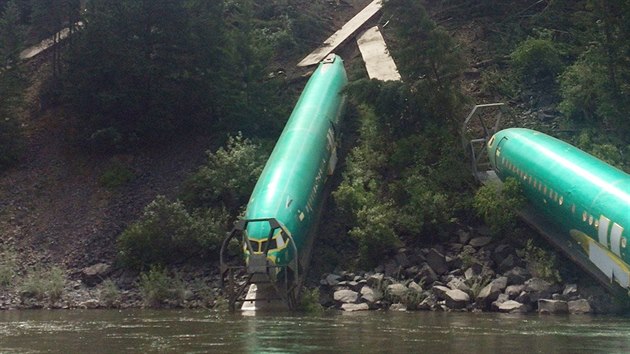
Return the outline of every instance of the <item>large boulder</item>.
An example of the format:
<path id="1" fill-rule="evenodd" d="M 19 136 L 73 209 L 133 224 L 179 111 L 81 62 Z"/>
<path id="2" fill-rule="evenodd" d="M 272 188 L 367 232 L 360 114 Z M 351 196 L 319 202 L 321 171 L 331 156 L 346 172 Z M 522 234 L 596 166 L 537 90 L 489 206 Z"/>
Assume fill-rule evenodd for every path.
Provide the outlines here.
<path id="1" fill-rule="evenodd" d="M 112 270 L 111 265 L 104 263 L 98 263 L 91 266 L 81 269 L 81 278 L 82 282 L 88 286 L 94 286 L 102 282 L 105 278 L 111 274 Z"/>
<path id="2" fill-rule="evenodd" d="M 464 280 L 460 278 L 454 278 L 446 285 L 451 289 L 457 289 L 465 292 L 470 294 L 472 292 L 471 291 L 470 287 L 466 284 Z"/>
<path id="3" fill-rule="evenodd" d="M 535 302 L 540 299 L 550 298 L 557 288 L 557 286 L 555 286 L 549 282 L 544 280 L 540 278 L 531 278 L 525 282 L 525 287 L 524 291 L 528 293 L 532 302 Z"/>
<path id="4" fill-rule="evenodd" d="M 492 282 L 483 287 L 476 297 L 476 301 L 479 307 L 484 308 L 488 308 L 491 304 L 491 303 L 495 301 L 502 292 L 502 289 Z"/>
<path id="5" fill-rule="evenodd" d="M 468 294 L 458 289 L 448 290 L 444 295 L 447 306 L 452 309 L 458 309 L 465 308 L 468 303 L 470 302 L 470 298 Z"/>
<path id="6" fill-rule="evenodd" d="M 365 286 L 360 289 L 361 299 L 369 304 L 373 304 L 378 301 L 380 300 L 380 296 L 377 296 L 373 289 L 368 286 Z"/>
<path id="7" fill-rule="evenodd" d="M 527 307 L 526 305 L 513 300 L 509 300 L 500 304 L 498 308 L 499 312 L 510 313 L 523 313 L 527 312 Z"/>
<path id="8" fill-rule="evenodd" d="M 392 284 L 387 287 L 387 294 L 395 298 L 401 298 L 407 293 L 408 289 L 404 284 L 398 283 L 394 283 L 396 284 Z"/>
<path id="9" fill-rule="evenodd" d="M 492 241 L 492 237 L 487 236 L 483 236 L 481 237 L 477 237 L 470 240 L 468 244 L 476 248 L 479 248 L 487 245 Z"/>
<path id="10" fill-rule="evenodd" d="M 446 294 L 446 293 L 452 289 L 449 288 L 444 286 L 438 285 L 432 287 L 432 292 L 436 297 L 439 300 L 445 300 Z"/>
<path id="11" fill-rule="evenodd" d="M 522 284 L 531 277 L 531 274 L 525 269 L 521 267 L 515 267 L 510 270 L 504 273 L 504 274 L 508 279 L 508 285 Z"/>
<path id="12" fill-rule="evenodd" d="M 377 274 L 370 275 L 367 279 L 367 285 L 373 288 L 378 288 L 384 281 L 384 274 L 380 273 L 375 273 Z"/>
<path id="13" fill-rule="evenodd" d="M 345 303 L 341 305 L 341 309 L 344 311 L 350 312 L 359 311 L 364 311 L 369 310 L 369 305 L 366 303 L 361 303 L 357 304 L 351 303 Z"/>
<path id="14" fill-rule="evenodd" d="M 429 250 L 426 256 L 426 260 L 428 265 L 433 269 L 436 274 L 441 275 L 447 273 L 449 269 L 444 255 L 434 248 Z"/>
<path id="15" fill-rule="evenodd" d="M 335 291 L 333 295 L 334 301 L 342 303 L 353 303 L 357 302 L 358 298 L 358 293 L 354 291 L 346 289 L 342 289 L 344 290 L 339 290 Z"/>
<path id="16" fill-rule="evenodd" d="M 568 309 L 569 313 L 574 314 L 585 314 L 593 312 L 589 303 L 586 299 L 577 299 L 579 300 L 569 301 L 568 304 Z"/>
<path id="17" fill-rule="evenodd" d="M 335 286 L 340 282 L 341 276 L 336 274 L 329 274 L 321 281 L 323 282 L 320 282 L 322 285 Z"/>
<path id="18" fill-rule="evenodd" d="M 508 295 L 506 294 L 499 294 L 499 295 L 495 301 L 491 303 L 491 309 L 494 311 L 498 311 L 500 305 L 505 302 L 509 300 L 510 300 Z"/>
<path id="19" fill-rule="evenodd" d="M 430 285 L 437 281 L 439 277 L 438 276 L 434 270 L 426 263 L 424 263 L 417 275 L 415 279 L 422 282 L 426 285 Z"/>
<path id="20" fill-rule="evenodd" d="M 524 290 L 525 286 L 526 285 L 509 285 L 511 286 L 507 286 L 504 292 L 505 294 L 509 296 L 510 299 L 515 299 Z"/>
<path id="21" fill-rule="evenodd" d="M 569 312 L 568 304 L 566 301 L 556 300 L 542 299 L 538 299 L 538 312 L 542 314 L 565 314 Z"/>

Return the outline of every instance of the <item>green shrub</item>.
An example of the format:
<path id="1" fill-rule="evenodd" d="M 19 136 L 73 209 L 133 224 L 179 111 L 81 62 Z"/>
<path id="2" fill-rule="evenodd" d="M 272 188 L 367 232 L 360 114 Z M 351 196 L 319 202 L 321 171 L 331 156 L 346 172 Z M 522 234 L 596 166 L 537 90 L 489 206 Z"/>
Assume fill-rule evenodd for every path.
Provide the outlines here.
<path id="1" fill-rule="evenodd" d="M 17 262 L 16 264 L 17 256 L 14 251 L 9 249 L 0 250 L 0 287 L 8 287 L 12 285 L 14 281 L 16 270 Z"/>
<path id="2" fill-rule="evenodd" d="M 20 293 L 23 298 L 33 298 L 42 301 L 47 295 L 50 302 L 53 303 L 61 299 L 63 294 L 66 277 L 65 276 L 65 272 L 60 268 L 55 266 L 49 269 L 43 269 L 35 268 L 30 271 L 20 287 Z"/>
<path id="3" fill-rule="evenodd" d="M 261 146 L 245 138 L 240 134 L 228 138 L 227 147 L 218 149 L 215 153 L 208 152 L 208 162 L 203 166 L 185 182 L 182 197 L 185 203 L 192 207 L 224 207 L 233 214 L 246 203 L 261 173 L 268 156 Z"/>
<path id="4" fill-rule="evenodd" d="M 382 202 L 376 204 L 363 206 L 357 213 L 357 225 L 349 231 L 349 235 L 357 239 L 359 246 L 359 250 L 360 264 L 366 269 L 373 267 L 386 256 L 394 252 L 402 244 L 395 231 L 395 213 L 392 203 Z"/>
<path id="5" fill-rule="evenodd" d="M 166 264 L 183 260 L 198 259 L 215 259 L 218 255 L 218 250 L 224 237 L 224 233 L 227 228 L 227 216 L 224 211 L 210 209 L 206 211 L 190 214 L 185 208 L 181 201 L 171 202 L 162 196 L 158 196 L 155 200 L 145 207 L 142 217 L 123 232 L 117 241 L 118 254 L 121 261 L 127 266 L 140 269 L 155 264 Z"/>
<path id="6" fill-rule="evenodd" d="M 299 310 L 311 314 L 317 314 L 322 312 L 323 308 L 319 302 L 320 295 L 319 288 L 315 288 L 311 289 L 303 288 L 300 300 L 299 306 Z"/>
<path id="7" fill-rule="evenodd" d="M 556 265 L 556 259 L 554 254 L 534 245 L 533 239 L 529 239 L 524 248 L 518 251 L 520 257 L 524 258 L 527 262 L 527 266 L 532 275 L 552 282 L 561 282 L 562 280 Z"/>
<path id="8" fill-rule="evenodd" d="M 120 290 L 116 284 L 110 279 L 106 279 L 101 285 L 99 292 L 99 299 L 102 305 L 106 307 L 111 307 L 115 306 L 120 299 Z"/>
<path id="9" fill-rule="evenodd" d="M 525 202 L 519 182 L 510 176 L 502 185 L 495 183 L 482 186 L 477 192 L 474 198 L 474 207 L 478 215 L 482 217 L 485 222 L 490 228 L 495 235 L 505 232 L 514 228 L 516 220 L 516 212 L 523 206 Z"/>
<path id="10" fill-rule="evenodd" d="M 171 277 L 164 268 L 156 267 L 152 267 L 148 273 L 141 273 L 139 285 L 142 298 L 146 306 L 151 307 L 159 307 L 164 304 L 165 301 L 170 301 L 177 305 L 181 305 L 183 301 L 185 289 L 184 284 L 178 276 Z"/>
<path id="11" fill-rule="evenodd" d="M 574 120 L 591 122 L 599 120 L 598 114 L 598 108 L 603 95 L 603 86 L 606 75 L 603 67 L 595 65 L 586 60 L 579 60 L 564 71 L 560 77 L 560 91 L 562 99 L 559 105 L 559 110 L 566 116 Z"/>
<path id="12" fill-rule="evenodd" d="M 107 188 L 112 189 L 117 188 L 129 182 L 135 178 L 133 171 L 122 163 L 115 160 L 105 171 L 100 177 L 100 181 L 101 185 Z"/>
<path id="13" fill-rule="evenodd" d="M 523 83 L 527 86 L 548 87 L 554 84 L 556 76 L 561 72 L 563 65 L 559 52 L 555 44 L 549 39 L 541 39 L 529 38 L 519 44 L 515 50 L 511 53 L 511 59 L 513 67 Z"/>

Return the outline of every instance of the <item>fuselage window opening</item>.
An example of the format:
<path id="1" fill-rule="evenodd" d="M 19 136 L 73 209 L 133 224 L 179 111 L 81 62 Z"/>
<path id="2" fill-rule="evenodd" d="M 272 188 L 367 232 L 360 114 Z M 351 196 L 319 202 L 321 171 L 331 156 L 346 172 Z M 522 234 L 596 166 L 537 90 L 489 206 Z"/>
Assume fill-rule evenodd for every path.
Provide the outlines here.
<path id="1" fill-rule="evenodd" d="M 588 215 L 586 211 L 583 211 L 582 216 L 582 221 L 584 222 L 588 221 L 587 220 Z"/>
<path id="2" fill-rule="evenodd" d="M 562 206 L 564 202 L 564 200 L 563 196 L 560 196 L 559 201 L 558 201 L 560 206 Z"/>
<path id="3" fill-rule="evenodd" d="M 571 207 L 571 211 L 574 215 L 576 211 L 576 205 L 574 204 L 573 203 Z"/>
<path id="4" fill-rule="evenodd" d="M 589 215 L 589 217 L 588 221 L 589 225 L 592 225 L 594 220 L 592 215 Z"/>

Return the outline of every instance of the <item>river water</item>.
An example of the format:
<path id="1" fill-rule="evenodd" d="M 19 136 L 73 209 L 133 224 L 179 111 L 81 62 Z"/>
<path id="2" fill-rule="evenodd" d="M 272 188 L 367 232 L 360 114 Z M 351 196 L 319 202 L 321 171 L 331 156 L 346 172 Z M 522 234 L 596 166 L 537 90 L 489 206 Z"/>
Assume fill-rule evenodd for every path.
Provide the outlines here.
<path id="1" fill-rule="evenodd" d="M 123 353 L 127 352 L 150 353 L 319 353 L 324 352 L 357 353 L 540 353 L 630 353 L 630 318 L 599 316 L 549 316 L 533 314 L 522 315 L 425 312 L 392 312 L 326 313 L 321 315 L 279 314 L 258 314 L 252 316 L 196 310 L 111 310 L 57 311 L 34 310 L 0 312 L 0 353 Z"/>

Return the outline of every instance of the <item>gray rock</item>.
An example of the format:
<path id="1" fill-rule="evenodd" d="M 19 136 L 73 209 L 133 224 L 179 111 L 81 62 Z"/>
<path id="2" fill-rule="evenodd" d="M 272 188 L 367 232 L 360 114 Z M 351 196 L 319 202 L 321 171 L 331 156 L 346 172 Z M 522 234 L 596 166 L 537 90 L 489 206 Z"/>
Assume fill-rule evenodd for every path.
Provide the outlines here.
<path id="1" fill-rule="evenodd" d="M 493 280 L 491 283 L 492 284 L 501 291 L 505 290 L 507 286 L 507 277 L 502 276 Z"/>
<path id="2" fill-rule="evenodd" d="M 390 311 L 407 311 L 407 307 L 403 304 L 399 303 L 393 303 L 389 308 Z"/>
<path id="3" fill-rule="evenodd" d="M 531 301 L 530 295 L 526 291 L 522 291 L 514 300 L 521 303 L 526 304 L 530 303 Z"/>
<path id="4" fill-rule="evenodd" d="M 501 304 L 509 300 L 510 300 L 508 295 L 506 294 L 499 294 L 499 295 L 495 301 L 491 303 L 491 309 L 494 311 L 498 311 L 500 304 Z"/>
<path id="5" fill-rule="evenodd" d="M 568 304 L 568 309 L 569 313 L 574 314 L 587 314 L 592 312 L 591 306 L 590 306 L 589 302 L 585 299 L 577 299 L 579 300 L 569 301 Z"/>
<path id="6" fill-rule="evenodd" d="M 567 284 L 563 290 L 562 295 L 569 296 L 567 297 L 575 296 L 579 293 L 578 292 L 577 284 Z"/>
<path id="7" fill-rule="evenodd" d="M 384 279 L 384 275 L 381 273 L 377 273 L 372 275 L 367 278 L 367 285 L 373 288 L 377 288 L 382 284 Z"/>
<path id="8" fill-rule="evenodd" d="M 429 250 L 426 256 L 427 264 L 433 269 L 436 274 L 441 275 L 447 273 L 449 269 L 444 255 L 434 248 Z"/>
<path id="9" fill-rule="evenodd" d="M 451 289 L 457 289 L 463 291 L 467 293 L 470 293 L 471 289 L 470 288 L 465 282 L 465 281 L 459 278 L 454 278 L 446 285 Z"/>
<path id="10" fill-rule="evenodd" d="M 462 244 L 467 244 L 470 239 L 471 239 L 471 235 L 470 232 L 463 230 L 459 229 L 461 230 L 457 230 L 457 234 L 459 239 L 459 242 Z"/>
<path id="11" fill-rule="evenodd" d="M 504 292 L 505 294 L 509 296 L 510 299 L 514 299 L 524 290 L 525 286 L 526 285 L 509 285 L 511 286 L 507 286 Z"/>
<path id="12" fill-rule="evenodd" d="M 435 295 L 429 293 L 429 294 L 417 307 L 418 310 L 433 310 L 436 308 L 437 304 L 437 300 L 435 296 Z"/>
<path id="13" fill-rule="evenodd" d="M 514 268 L 510 270 L 503 274 L 508 278 L 508 285 L 521 284 L 522 284 L 531 277 L 531 275 L 526 269 L 519 267 L 514 267 Z"/>
<path id="14" fill-rule="evenodd" d="M 373 289 L 368 286 L 364 286 L 360 291 L 361 297 L 361 299 L 368 303 L 372 304 L 381 299 L 378 297 L 377 296 Z"/>
<path id="15" fill-rule="evenodd" d="M 470 298 L 468 294 L 458 289 L 453 289 L 455 290 L 450 290 L 446 291 L 445 296 L 446 305 L 452 309 L 458 309 L 465 308 L 468 303 L 470 302 Z"/>
<path id="16" fill-rule="evenodd" d="M 532 292 L 546 292 L 551 293 L 551 288 L 552 284 L 542 279 L 538 278 L 534 278 L 527 280 L 525 283 L 525 291 Z"/>
<path id="17" fill-rule="evenodd" d="M 500 262 L 498 267 L 498 271 L 499 273 L 503 273 L 511 269 L 515 266 L 515 262 L 514 255 L 510 254 Z"/>
<path id="18" fill-rule="evenodd" d="M 345 303 L 341 305 L 341 309 L 344 311 L 350 312 L 359 311 L 364 311 L 369 310 L 369 305 L 366 303 L 361 303 L 357 304 L 351 303 Z"/>
<path id="19" fill-rule="evenodd" d="M 501 294 L 501 290 L 495 286 L 491 282 L 484 287 L 479 293 L 476 298 L 477 304 L 483 308 L 487 308 L 493 302 L 498 298 L 499 294 Z"/>
<path id="20" fill-rule="evenodd" d="M 445 258 L 447 265 L 447 266 L 449 269 L 458 270 L 462 267 L 463 263 L 462 259 L 459 257 L 454 257 L 446 256 Z"/>
<path id="21" fill-rule="evenodd" d="M 542 314 L 565 314 L 569 312 L 568 304 L 566 301 L 556 300 L 542 299 L 538 299 L 538 312 Z"/>
<path id="22" fill-rule="evenodd" d="M 405 268 L 409 266 L 410 264 L 408 258 L 404 252 L 400 252 L 396 254 L 395 259 L 397 263 L 400 267 Z"/>
<path id="23" fill-rule="evenodd" d="M 478 237 L 474 238 L 469 241 L 469 245 L 474 246 L 472 247 L 479 248 L 488 245 L 492 240 L 492 238 L 487 236 L 481 236 L 483 237 Z"/>
<path id="24" fill-rule="evenodd" d="M 397 276 L 401 269 L 401 268 L 397 263 L 395 260 L 389 260 L 385 265 L 385 267 L 384 272 L 386 276 L 390 276 L 395 277 Z"/>
<path id="25" fill-rule="evenodd" d="M 494 250 L 492 254 L 492 259 L 495 263 L 499 265 L 510 256 L 512 255 L 514 251 L 513 247 L 510 246 L 506 244 L 502 244 L 497 246 Z M 513 263 L 513 259 L 512 257 L 512 261 Z"/>
<path id="26" fill-rule="evenodd" d="M 404 296 L 406 293 L 408 289 L 404 284 L 398 283 L 394 283 L 396 284 L 392 284 L 387 287 L 387 292 L 390 296 L 397 297 L 399 298 Z"/>
<path id="27" fill-rule="evenodd" d="M 99 307 L 100 306 L 100 302 L 98 300 L 94 299 L 90 299 L 83 302 L 78 305 L 79 308 L 91 309 L 95 309 Z"/>
<path id="28" fill-rule="evenodd" d="M 419 272 L 416 278 L 416 280 L 422 281 L 425 285 L 430 285 L 434 283 L 434 282 L 438 280 L 438 276 L 432 268 L 426 263 L 424 263 Z"/>
<path id="29" fill-rule="evenodd" d="M 101 282 L 110 274 L 112 270 L 111 265 L 104 263 L 98 263 L 91 266 L 81 269 L 81 278 L 82 282 L 88 286 L 95 286 Z"/>
<path id="30" fill-rule="evenodd" d="M 413 281 L 409 283 L 408 286 L 409 289 L 415 291 L 419 293 L 421 293 L 423 292 L 423 288 L 417 283 Z"/>
<path id="31" fill-rule="evenodd" d="M 340 283 L 341 276 L 334 274 L 330 274 L 326 276 L 325 280 L 325 284 L 331 286 L 335 286 Z"/>
<path id="32" fill-rule="evenodd" d="M 447 287 L 439 285 L 436 286 L 433 286 L 431 290 L 438 300 L 444 300 L 447 292 L 450 290 L 452 290 Z"/>
<path id="33" fill-rule="evenodd" d="M 513 300 L 509 300 L 500 304 L 498 308 L 499 312 L 510 313 L 523 313 L 527 312 L 527 306 L 519 302 Z"/>
<path id="34" fill-rule="evenodd" d="M 343 303 L 355 303 L 358 299 L 358 293 L 354 291 L 346 289 L 342 290 L 338 290 L 334 292 L 333 297 L 334 301 L 340 302 Z"/>
<path id="35" fill-rule="evenodd" d="M 479 274 L 476 274 L 475 270 L 471 267 L 464 272 L 464 276 L 467 280 L 477 276 Z"/>

